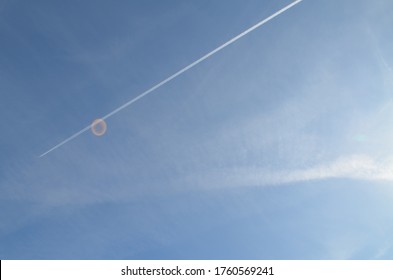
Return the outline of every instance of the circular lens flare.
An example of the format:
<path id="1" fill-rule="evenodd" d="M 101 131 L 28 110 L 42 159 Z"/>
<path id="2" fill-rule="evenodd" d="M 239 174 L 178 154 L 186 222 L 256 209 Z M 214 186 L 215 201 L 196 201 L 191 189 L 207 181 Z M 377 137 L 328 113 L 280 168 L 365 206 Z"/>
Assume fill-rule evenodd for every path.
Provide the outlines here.
<path id="1" fill-rule="evenodd" d="M 106 122 L 102 119 L 98 119 L 94 120 L 91 126 L 92 133 L 97 136 L 101 136 L 105 134 L 107 127 Z"/>

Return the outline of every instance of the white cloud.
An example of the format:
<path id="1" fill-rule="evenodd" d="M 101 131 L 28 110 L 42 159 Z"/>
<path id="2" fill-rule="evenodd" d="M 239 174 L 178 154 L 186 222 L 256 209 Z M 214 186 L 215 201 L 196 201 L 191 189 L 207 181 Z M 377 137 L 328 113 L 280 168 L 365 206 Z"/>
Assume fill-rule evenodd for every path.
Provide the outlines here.
<path id="1" fill-rule="evenodd" d="M 205 176 L 191 176 L 187 178 L 188 183 L 197 182 L 198 186 L 203 188 L 207 186 L 235 187 L 250 186 L 258 186 L 277 185 L 316 180 L 322 180 L 336 178 L 343 178 L 359 180 L 382 181 L 393 181 L 393 164 L 392 160 L 388 160 L 378 161 L 366 155 L 353 155 L 339 158 L 329 163 L 317 165 L 302 169 L 298 169 L 273 171 L 262 167 L 251 167 L 227 169 L 217 170 Z"/>

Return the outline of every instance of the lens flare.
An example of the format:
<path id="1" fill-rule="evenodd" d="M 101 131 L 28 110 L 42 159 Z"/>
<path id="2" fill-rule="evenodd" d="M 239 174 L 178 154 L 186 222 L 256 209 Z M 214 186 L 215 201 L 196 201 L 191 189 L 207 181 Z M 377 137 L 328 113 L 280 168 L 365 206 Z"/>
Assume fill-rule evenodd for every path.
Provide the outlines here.
<path id="1" fill-rule="evenodd" d="M 97 119 L 95 120 L 94 120 L 91 126 L 92 133 L 97 136 L 101 136 L 104 135 L 107 129 L 107 127 L 106 122 L 102 119 Z"/>

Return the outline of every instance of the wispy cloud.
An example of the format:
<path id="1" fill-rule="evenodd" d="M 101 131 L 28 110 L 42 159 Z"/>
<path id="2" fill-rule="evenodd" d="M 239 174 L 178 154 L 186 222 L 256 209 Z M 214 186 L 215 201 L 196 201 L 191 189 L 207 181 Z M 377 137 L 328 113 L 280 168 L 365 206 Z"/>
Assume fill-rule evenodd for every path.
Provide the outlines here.
<path id="1" fill-rule="evenodd" d="M 388 160 L 378 161 L 366 155 L 352 155 L 339 158 L 331 162 L 316 165 L 308 168 L 285 170 L 272 170 L 262 167 L 251 167 L 217 170 L 203 176 L 189 176 L 186 181 L 196 181 L 200 187 L 216 185 L 221 186 L 232 187 L 280 185 L 306 181 L 331 179 L 338 178 L 342 178 L 358 180 L 381 181 L 393 181 L 393 160 Z"/>
<path id="2" fill-rule="evenodd" d="M 316 180 L 332 178 L 344 178 L 370 180 L 385 180 L 389 181 L 393 180 L 393 165 L 390 161 L 379 162 L 366 155 L 354 155 L 352 156 L 342 157 L 328 164 L 319 165 L 317 166 L 302 170 L 298 170 L 290 172 L 286 175 L 285 173 L 282 174 L 283 182 L 292 182 L 299 181 Z"/>

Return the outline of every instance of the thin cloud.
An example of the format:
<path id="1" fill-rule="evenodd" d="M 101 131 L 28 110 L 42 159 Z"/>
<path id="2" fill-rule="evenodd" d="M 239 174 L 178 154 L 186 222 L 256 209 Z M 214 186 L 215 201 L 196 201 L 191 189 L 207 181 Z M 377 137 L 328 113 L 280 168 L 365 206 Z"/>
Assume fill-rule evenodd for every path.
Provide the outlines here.
<path id="1" fill-rule="evenodd" d="M 191 176 L 187 178 L 188 182 L 194 181 L 202 188 L 207 186 L 236 187 L 280 185 L 309 181 L 339 178 L 374 181 L 393 181 L 393 163 L 391 160 L 377 161 L 366 155 L 353 155 L 339 158 L 329 163 L 316 165 L 308 168 L 293 170 L 289 170 L 273 171 L 266 168 L 250 167 L 218 170 L 205 176 Z"/>

